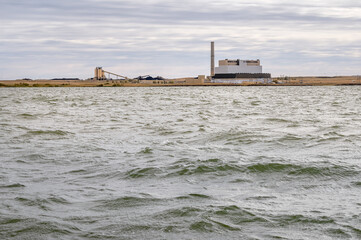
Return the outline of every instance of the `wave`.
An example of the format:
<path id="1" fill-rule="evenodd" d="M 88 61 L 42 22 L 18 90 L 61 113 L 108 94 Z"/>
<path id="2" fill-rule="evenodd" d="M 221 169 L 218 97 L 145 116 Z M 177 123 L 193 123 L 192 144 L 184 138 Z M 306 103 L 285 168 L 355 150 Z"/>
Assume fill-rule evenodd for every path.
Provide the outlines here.
<path id="1" fill-rule="evenodd" d="M 166 210 L 160 213 L 153 214 L 151 218 L 156 220 L 160 223 L 166 225 L 170 220 L 173 224 L 173 231 L 184 229 L 184 231 L 189 230 L 199 232 L 217 232 L 240 231 L 242 227 L 249 223 L 264 224 L 268 223 L 269 221 L 262 217 L 256 214 L 241 208 L 235 205 L 223 206 L 215 206 L 211 205 L 205 206 L 200 207 L 192 207 L 188 206 Z"/>
<path id="2" fill-rule="evenodd" d="M 144 168 L 136 168 L 126 172 L 125 174 L 125 178 L 137 178 L 150 177 L 154 177 L 159 175 L 163 172 L 158 168 L 152 167 L 148 167 Z"/>
<path id="3" fill-rule="evenodd" d="M 61 223 L 53 221 L 45 221 L 33 218 L 19 218 L 7 217 L 0 220 L 0 226 L 6 226 L 5 228 L 1 228 L 0 237 L 3 235 L 5 237 L 2 239 L 7 239 L 10 237 L 17 239 L 28 239 L 63 238 L 66 236 L 72 236 L 82 230 L 71 224 Z"/>
<path id="4" fill-rule="evenodd" d="M 26 134 L 29 136 L 34 135 L 32 136 L 41 135 L 47 135 L 64 136 L 69 134 L 73 134 L 71 133 L 66 131 L 58 130 L 32 130 L 34 131 L 30 131 Z"/>
<path id="5" fill-rule="evenodd" d="M 361 182 L 359 181 L 357 182 L 353 182 L 353 185 L 357 187 L 360 187 L 361 189 Z"/>
<path id="6" fill-rule="evenodd" d="M 210 199 L 211 197 L 207 195 L 195 193 L 191 193 L 193 194 L 189 194 L 185 196 L 180 196 L 175 199 L 190 199 L 194 198 L 192 199 L 196 198 L 205 199 Z"/>
<path id="7" fill-rule="evenodd" d="M 101 200 L 97 201 L 97 206 L 93 209 L 98 209 L 101 211 L 105 209 L 110 209 L 110 210 L 126 208 L 137 207 L 144 205 L 153 205 L 156 203 L 161 201 L 161 199 L 150 197 L 143 197 L 127 196 L 123 196 L 125 197 L 120 197 L 115 199 L 107 200 Z"/>
<path id="8" fill-rule="evenodd" d="M 275 199 L 278 197 L 272 196 L 255 196 L 253 197 L 249 197 L 245 199 L 248 200 L 253 200 L 251 201 L 256 200 L 264 200 Z"/>
<path id="9" fill-rule="evenodd" d="M 58 204 L 67 205 L 71 203 L 65 199 L 61 197 L 52 196 L 52 197 L 47 198 L 43 199 L 39 198 L 31 199 L 23 197 L 16 197 L 15 200 L 21 204 L 25 206 L 32 206 L 37 207 L 45 211 L 50 211 L 52 205 L 60 205 Z"/>
<path id="10" fill-rule="evenodd" d="M 32 96 L 31 100 L 37 102 L 47 103 L 54 104 L 59 101 L 61 100 L 59 99 L 47 96 L 41 95 L 33 97 Z"/>
<path id="11" fill-rule="evenodd" d="M 198 160 L 193 162 L 187 160 L 185 161 L 181 160 L 174 163 L 168 166 L 160 168 L 154 167 L 135 168 L 125 172 L 125 178 L 141 178 L 164 177 L 173 177 L 187 175 L 197 175 L 213 173 L 216 175 L 224 175 L 228 172 L 235 172 L 244 171 L 241 166 L 237 166 L 236 164 L 226 163 L 219 159 L 209 159 L 204 161 Z"/>
<path id="12" fill-rule="evenodd" d="M 138 153 L 142 154 L 149 154 L 153 153 L 153 149 L 149 147 L 147 147 L 145 148 Z"/>
<path id="13" fill-rule="evenodd" d="M 22 113 L 24 114 L 20 114 L 17 116 L 25 119 L 36 119 L 38 115 L 36 114 Z"/>
<path id="14" fill-rule="evenodd" d="M 22 127 L 18 127 L 25 130 L 28 131 L 24 134 L 14 137 L 14 139 L 23 141 L 29 139 L 38 138 L 42 138 L 50 140 L 51 139 L 61 139 L 70 137 L 74 135 L 74 133 L 68 131 L 60 130 L 30 130 L 26 128 Z"/>
<path id="15" fill-rule="evenodd" d="M 306 138 L 292 134 L 288 134 L 280 138 L 275 140 L 275 142 L 284 143 L 289 143 L 290 141 L 295 142 L 299 141 L 303 141 L 307 140 Z M 272 140 L 271 142 L 273 142 Z"/>
<path id="16" fill-rule="evenodd" d="M 291 164 L 275 163 L 259 163 L 257 164 L 252 164 L 247 166 L 247 169 L 252 173 L 261 173 L 272 172 L 276 173 L 292 169 L 299 166 Z"/>
<path id="17" fill-rule="evenodd" d="M 170 218 L 176 218 L 191 217 L 198 216 L 201 212 L 202 214 L 203 210 L 199 208 L 194 207 L 190 207 L 186 206 L 188 207 L 183 207 L 174 209 L 170 209 L 157 214 L 154 216 L 152 216 L 159 219 Z"/>
<path id="18" fill-rule="evenodd" d="M 349 234 L 344 230 L 340 228 L 330 228 L 326 229 L 325 233 L 331 237 L 339 239 L 348 239 L 352 237 L 353 236 Z"/>
<path id="19" fill-rule="evenodd" d="M 344 166 L 327 163 L 314 163 L 300 164 L 276 162 L 257 163 L 249 164 L 234 162 L 229 162 L 214 158 L 216 159 L 200 160 L 193 161 L 189 160 L 181 160 L 167 166 L 159 167 L 152 167 L 136 168 L 129 170 L 124 173 L 116 172 L 116 177 L 123 177 L 126 179 L 149 178 L 166 178 L 199 175 L 224 176 L 242 174 L 243 177 L 231 180 L 231 182 L 236 183 L 250 182 L 249 177 L 243 178 L 246 174 L 251 176 L 255 174 L 258 175 L 272 175 L 277 174 L 282 177 L 289 176 L 303 176 L 340 178 L 353 177 L 361 174 L 361 170 L 356 166 Z"/>
<path id="20" fill-rule="evenodd" d="M 294 121 L 286 119 L 280 118 L 266 118 L 265 120 L 270 122 L 285 123 L 289 123 L 296 124 Z"/>
<path id="21" fill-rule="evenodd" d="M 346 177 L 351 176 L 355 176 L 360 174 L 360 171 L 358 171 L 351 167 L 332 165 L 334 166 L 328 166 L 322 167 L 324 166 L 312 167 L 300 167 L 294 170 L 289 172 L 289 175 L 303 175 L 322 176 L 333 177 L 337 176 Z"/>
<path id="22" fill-rule="evenodd" d="M 266 141 L 268 137 L 265 135 L 261 133 L 253 132 L 245 130 L 240 131 L 238 130 L 231 129 L 231 130 L 223 132 L 218 133 L 207 137 L 208 138 L 204 140 L 207 142 L 227 142 L 224 144 L 228 145 L 232 145 L 232 144 L 236 145 L 243 144 L 249 144 L 262 142 Z"/>
<path id="23" fill-rule="evenodd" d="M 19 183 L 15 183 L 15 184 L 4 185 L 0 185 L 0 188 L 22 188 L 26 186 L 24 185 Z"/>
<path id="24" fill-rule="evenodd" d="M 229 172 L 242 172 L 245 170 L 242 167 L 235 164 L 227 163 L 219 159 L 207 159 L 209 160 L 201 161 L 199 160 L 194 162 L 186 161 L 188 162 L 180 161 L 178 162 L 169 167 L 168 171 L 172 171 L 167 175 L 170 176 L 194 175 L 202 174 L 213 173 L 217 175 L 224 175 L 228 173 Z"/>
<path id="25" fill-rule="evenodd" d="M 247 167 L 250 172 L 257 173 L 280 173 L 282 172 L 288 175 L 301 175 L 324 176 L 329 176 L 327 177 L 339 176 L 346 177 L 360 175 L 361 171 L 356 169 L 356 167 L 348 166 L 331 165 L 323 166 L 313 163 L 316 166 L 306 166 L 294 164 L 274 163 L 261 163 L 257 164 L 253 164 Z"/>
<path id="26" fill-rule="evenodd" d="M 67 172 L 67 174 L 84 174 L 88 173 L 88 171 L 84 169 L 78 169 L 74 170 Z"/>
<path id="27" fill-rule="evenodd" d="M 302 223 L 305 224 L 305 223 L 310 224 L 335 224 L 335 220 L 330 217 L 326 216 L 320 216 L 316 217 L 306 216 L 300 214 L 298 215 L 282 215 L 274 216 L 273 215 L 272 220 L 281 226 L 286 226 L 294 224 Z"/>

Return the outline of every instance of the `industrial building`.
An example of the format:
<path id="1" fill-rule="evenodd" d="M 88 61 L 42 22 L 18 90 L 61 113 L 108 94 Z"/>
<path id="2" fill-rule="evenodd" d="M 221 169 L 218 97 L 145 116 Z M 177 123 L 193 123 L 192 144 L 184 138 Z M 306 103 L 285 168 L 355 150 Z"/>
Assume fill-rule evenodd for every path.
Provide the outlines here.
<path id="1" fill-rule="evenodd" d="M 106 79 L 105 74 L 102 68 L 103 67 L 96 67 L 95 69 L 94 80 L 104 80 Z"/>
<path id="2" fill-rule="evenodd" d="M 95 70 L 95 72 L 93 80 L 103 80 L 112 79 L 111 76 L 115 77 L 116 79 L 127 80 L 128 80 L 128 78 L 124 76 L 107 71 L 103 70 L 102 67 L 96 67 Z M 105 74 L 107 74 L 109 75 L 108 79 Z"/>
<path id="3" fill-rule="evenodd" d="M 215 68 L 214 59 L 215 53 L 214 42 L 211 42 L 211 81 L 215 83 L 232 83 L 237 84 L 246 82 L 255 83 L 269 83 L 272 81 L 271 74 L 262 72 L 262 67 L 259 59 L 255 60 L 241 60 L 239 59 L 235 60 L 231 60 L 227 59 L 219 61 L 219 66 Z"/>
<path id="4" fill-rule="evenodd" d="M 230 59 L 219 60 L 219 66 L 215 68 L 215 47 L 214 42 L 211 42 L 211 67 L 210 76 L 206 78 L 203 74 L 193 78 L 165 79 L 159 76 L 154 78 L 148 75 L 139 77 L 134 79 L 130 79 L 127 77 L 112 72 L 106 71 L 100 67 L 96 67 L 93 80 L 99 81 L 100 80 L 117 80 L 124 81 L 124 83 L 129 81 L 133 83 L 149 84 L 150 85 L 155 84 L 196 85 L 202 85 L 211 83 L 232 84 L 244 84 L 248 83 L 252 84 L 263 83 L 272 83 L 271 74 L 262 72 L 262 67 L 259 59 L 255 60 L 228 60 Z"/>
<path id="5" fill-rule="evenodd" d="M 215 74 L 219 74 L 240 73 L 262 73 L 262 66 L 260 65 L 260 61 L 259 59 L 255 60 L 241 60 L 239 59 L 235 60 L 230 60 L 226 59 L 224 60 L 220 60 L 219 63 L 219 67 L 215 67 Z"/>

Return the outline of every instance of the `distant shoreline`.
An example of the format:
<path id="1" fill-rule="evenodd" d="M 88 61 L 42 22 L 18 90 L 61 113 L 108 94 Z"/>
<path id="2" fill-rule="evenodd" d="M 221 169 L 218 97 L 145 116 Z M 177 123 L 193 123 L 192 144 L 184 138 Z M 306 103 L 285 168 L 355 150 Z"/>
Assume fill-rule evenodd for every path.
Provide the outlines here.
<path id="1" fill-rule="evenodd" d="M 180 87 L 203 86 L 331 86 L 354 85 L 361 85 L 361 76 L 336 76 L 334 77 L 292 77 L 272 78 L 272 83 L 263 84 L 259 83 L 246 82 L 241 84 L 225 83 L 207 83 L 201 84 L 179 83 L 155 83 L 151 81 L 148 83 L 135 83 L 130 80 L 127 81 L 123 80 L 96 80 L 98 81 L 90 80 L 0 80 L 0 87 Z"/>

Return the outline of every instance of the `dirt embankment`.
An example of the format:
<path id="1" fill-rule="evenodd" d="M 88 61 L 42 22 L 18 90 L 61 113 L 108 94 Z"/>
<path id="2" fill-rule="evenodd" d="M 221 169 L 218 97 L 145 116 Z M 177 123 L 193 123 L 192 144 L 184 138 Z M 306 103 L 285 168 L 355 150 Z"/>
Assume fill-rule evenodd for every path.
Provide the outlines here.
<path id="1" fill-rule="evenodd" d="M 291 77 L 273 78 L 273 83 L 265 84 L 246 82 L 239 84 L 213 83 L 196 84 L 174 83 L 156 83 L 152 82 L 148 83 L 138 83 L 129 81 L 115 80 L 93 81 L 95 80 L 6 80 L 0 81 L 0 87 L 133 87 L 178 86 L 312 86 L 335 85 L 361 85 L 361 76 L 338 76 L 334 77 Z"/>

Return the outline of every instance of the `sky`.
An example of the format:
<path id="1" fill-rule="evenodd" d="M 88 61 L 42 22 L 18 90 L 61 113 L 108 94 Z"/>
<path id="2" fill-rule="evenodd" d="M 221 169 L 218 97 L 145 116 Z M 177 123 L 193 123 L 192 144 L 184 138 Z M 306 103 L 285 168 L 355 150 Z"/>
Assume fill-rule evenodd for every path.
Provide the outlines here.
<path id="1" fill-rule="evenodd" d="M 223 59 L 260 59 L 263 66 L 263 72 L 270 73 L 274 76 L 316 76 L 361 75 L 361 0 L 305 0 L 301 1 L 279 0 L 105 0 L 0 0 L 0 79 L 14 79 L 29 78 L 33 79 L 71 77 L 84 79 L 93 77 L 95 67 L 101 67 L 105 70 L 130 77 L 143 75 L 162 76 L 167 78 L 188 77 L 210 74 L 210 42 L 214 40 L 216 49 L 216 61 Z"/>

